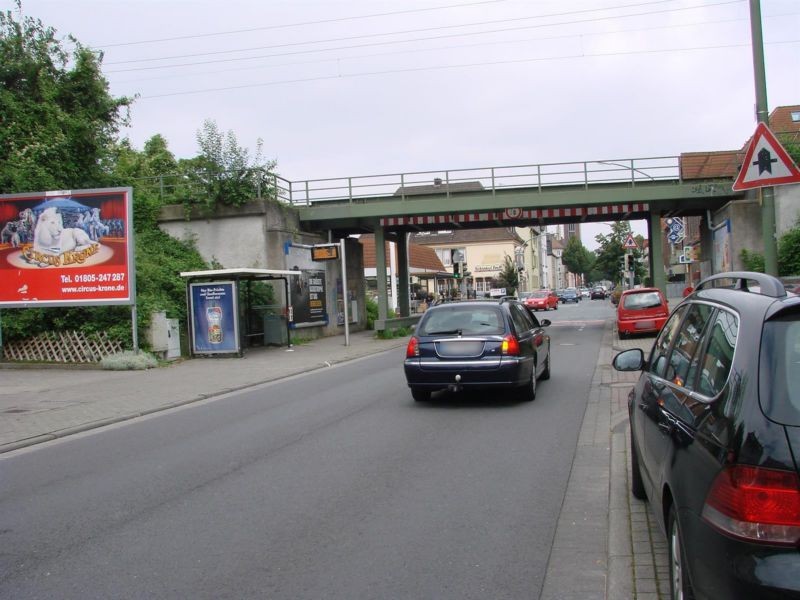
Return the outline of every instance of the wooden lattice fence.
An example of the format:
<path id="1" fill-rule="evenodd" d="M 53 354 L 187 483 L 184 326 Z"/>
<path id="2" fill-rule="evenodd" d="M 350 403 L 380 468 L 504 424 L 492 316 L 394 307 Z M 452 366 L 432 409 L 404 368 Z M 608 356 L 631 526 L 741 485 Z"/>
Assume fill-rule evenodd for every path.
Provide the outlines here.
<path id="1" fill-rule="evenodd" d="M 8 361 L 26 361 L 68 363 L 96 363 L 106 356 L 123 351 L 121 342 L 111 339 L 104 333 L 87 335 L 77 331 L 43 333 L 33 338 L 4 342 L 3 347 L 4 359 Z"/>

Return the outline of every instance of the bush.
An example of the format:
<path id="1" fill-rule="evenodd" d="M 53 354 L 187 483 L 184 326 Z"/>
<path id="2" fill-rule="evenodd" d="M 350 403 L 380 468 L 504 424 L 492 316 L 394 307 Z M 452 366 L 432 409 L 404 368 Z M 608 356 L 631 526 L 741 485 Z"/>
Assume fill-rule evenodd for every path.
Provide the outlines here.
<path id="1" fill-rule="evenodd" d="M 367 328 L 370 330 L 374 330 L 374 321 L 378 319 L 378 305 L 376 301 L 368 297 L 366 300 Z"/>
<path id="2" fill-rule="evenodd" d="M 779 274 L 782 276 L 793 276 L 800 275 L 800 224 L 787 232 L 779 239 L 778 246 L 778 262 Z"/>
<path id="3" fill-rule="evenodd" d="M 763 255 L 755 251 L 751 251 L 746 249 L 741 249 L 740 256 L 745 270 L 755 272 L 764 273 L 766 268 L 765 265 L 765 260 Z"/>
<path id="4" fill-rule="evenodd" d="M 123 352 L 104 357 L 100 362 L 101 366 L 104 370 L 112 370 L 116 371 L 127 370 L 144 370 L 150 368 L 154 368 L 158 366 L 158 361 L 154 356 L 145 352 L 136 353 L 132 351 L 123 351 Z"/>

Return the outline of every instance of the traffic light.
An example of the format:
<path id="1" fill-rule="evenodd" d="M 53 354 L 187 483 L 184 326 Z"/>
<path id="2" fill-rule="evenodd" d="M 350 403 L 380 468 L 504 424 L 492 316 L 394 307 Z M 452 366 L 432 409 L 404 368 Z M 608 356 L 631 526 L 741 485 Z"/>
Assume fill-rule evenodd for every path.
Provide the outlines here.
<path id="1" fill-rule="evenodd" d="M 627 272 L 630 272 L 634 270 L 635 263 L 634 262 L 634 258 L 632 254 L 626 254 L 624 258 L 625 258 L 625 269 L 623 269 Z"/>
<path id="2" fill-rule="evenodd" d="M 456 279 L 460 279 L 461 277 L 461 263 L 459 262 L 454 262 L 453 265 L 453 270 L 454 278 Z"/>

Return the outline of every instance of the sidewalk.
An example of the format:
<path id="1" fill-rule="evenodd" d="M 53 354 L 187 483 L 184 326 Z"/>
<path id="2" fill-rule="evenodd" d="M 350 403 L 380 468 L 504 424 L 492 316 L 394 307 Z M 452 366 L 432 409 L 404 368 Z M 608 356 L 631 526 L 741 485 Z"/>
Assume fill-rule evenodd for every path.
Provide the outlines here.
<path id="1" fill-rule="evenodd" d="M 633 347 L 650 348 L 653 337 L 619 340 L 609 319 L 605 327 L 590 394 L 541 596 L 543 600 L 639 599 L 652 600 L 668 597 L 669 587 L 664 538 L 652 520 L 648 505 L 630 497 L 628 474 L 629 437 L 627 415 L 627 394 L 638 374 L 614 372 L 610 362 L 617 351 Z M 369 330 L 350 335 L 350 346 L 344 346 L 344 336 L 326 337 L 292 348 L 258 348 L 249 350 L 244 358 L 208 358 L 182 361 L 155 370 L 121 372 L 94 370 L 0 368 L 0 459 L 3 453 L 264 383 L 405 346 L 407 339 L 377 340 Z"/>
<path id="2" fill-rule="evenodd" d="M 138 371 L 108 371 L 96 369 L 40 368 L 0 368 L 0 455 L 5 452 L 119 422 L 263 383 L 330 366 L 406 345 L 407 339 L 378 340 L 372 331 L 351 333 L 349 346 L 344 346 L 344 336 L 333 336 L 294 346 L 290 351 L 286 347 L 252 348 L 241 358 L 208 358 L 180 361 L 161 368 Z"/>

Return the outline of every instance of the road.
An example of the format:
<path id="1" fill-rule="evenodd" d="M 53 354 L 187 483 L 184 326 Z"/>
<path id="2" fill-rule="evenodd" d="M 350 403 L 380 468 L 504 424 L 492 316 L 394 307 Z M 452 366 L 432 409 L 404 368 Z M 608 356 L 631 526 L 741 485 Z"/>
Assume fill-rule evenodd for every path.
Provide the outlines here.
<path id="1" fill-rule="evenodd" d="M 537 598 L 540 590 L 586 404 L 608 303 L 584 303 L 537 315 L 552 319 L 553 371 L 532 403 L 482 395 L 436 397 L 429 403 L 413 403 L 401 370 L 402 353 L 395 351 L 23 451 L 0 460 L 0 597 L 5 598 L 370 598 Z"/>

